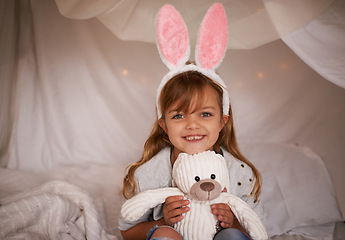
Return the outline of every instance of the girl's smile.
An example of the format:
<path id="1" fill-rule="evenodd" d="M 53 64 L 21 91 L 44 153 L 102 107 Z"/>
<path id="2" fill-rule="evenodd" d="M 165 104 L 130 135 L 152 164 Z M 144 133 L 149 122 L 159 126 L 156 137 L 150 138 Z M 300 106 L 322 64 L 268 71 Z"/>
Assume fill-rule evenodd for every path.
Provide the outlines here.
<path id="1" fill-rule="evenodd" d="M 189 141 L 197 141 L 202 139 L 204 137 L 201 135 L 196 135 L 192 136 L 186 136 L 185 139 Z"/>

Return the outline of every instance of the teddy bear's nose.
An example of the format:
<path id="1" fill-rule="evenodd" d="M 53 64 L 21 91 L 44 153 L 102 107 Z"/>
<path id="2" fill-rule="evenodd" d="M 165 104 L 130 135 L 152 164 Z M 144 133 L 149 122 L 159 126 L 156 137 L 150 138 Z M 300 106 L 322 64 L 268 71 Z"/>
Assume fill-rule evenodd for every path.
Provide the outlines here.
<path id="1" fill-rule="evenodd" d="M 205 182 L 201 184 L 200 187 L 203 191 L 207 191 L 208 192 L 212 191 L 215 187 L 215 185 L 213 183 L 209 182 Z"/>

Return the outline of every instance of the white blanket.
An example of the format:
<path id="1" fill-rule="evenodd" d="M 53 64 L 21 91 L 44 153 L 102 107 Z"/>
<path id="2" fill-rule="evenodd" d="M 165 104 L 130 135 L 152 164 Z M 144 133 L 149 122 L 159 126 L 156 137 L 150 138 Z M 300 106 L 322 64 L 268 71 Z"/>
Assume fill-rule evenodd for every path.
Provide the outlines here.
<path id="1" fill-rule="evenodd" d="M 106 240 L 117 239 L 117 237 L 107 234 L 100 224 L 99 216 L 92 199 L 87 193 L 78 187 L 63 181 L 51 181 L 32 189 L 22 192 L 0 199 L 0 239 L 102 239 Z"/>

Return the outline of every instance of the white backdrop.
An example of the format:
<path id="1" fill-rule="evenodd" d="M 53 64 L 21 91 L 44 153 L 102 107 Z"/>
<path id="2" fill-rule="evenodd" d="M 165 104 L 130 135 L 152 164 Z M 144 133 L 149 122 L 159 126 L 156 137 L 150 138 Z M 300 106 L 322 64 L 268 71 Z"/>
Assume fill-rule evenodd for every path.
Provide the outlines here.
<path id="1" fill-rule="evenodd" d="M 154 102 L 156 90 L 162 76 L 168 71 L 160 59 L 155 45 L 149 42 L 129 41 L 120 40 L 96 18 L 85 20 L 75 20 L 66 18 L 61 15 L 54 1 L 35 0 L 23 1 L 1 1 L 0 6 L 1 15 L 0 36 L 1 65 L 0 74 L 0 162 L 2 167 L 39 171 L 71 165 L 107 164 L 118 165 L 120 169 L 138 160 L 154 119 Z M 323 159 L 334 183 L 338 200 L 344 214 L 345 210 L 345 191 L 342 186 L 345 179 L 345 89 L 333 84 L 322 77 L 308 66 L 281 40 L 275 40 L 250 50 L 236 49 L 229 49 L 224 61 L 218 70 L 228 87 L 234 111 L 237 133 L 240 144 L 253 143 L 292 143 L 310 147 Z"/>

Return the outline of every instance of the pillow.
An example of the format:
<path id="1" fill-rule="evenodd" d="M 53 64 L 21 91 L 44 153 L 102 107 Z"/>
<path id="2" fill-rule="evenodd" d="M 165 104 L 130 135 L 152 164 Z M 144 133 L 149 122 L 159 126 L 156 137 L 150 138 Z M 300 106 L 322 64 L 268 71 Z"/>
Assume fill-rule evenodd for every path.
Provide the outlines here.
<path id="1" fill-rule="evenodd" d="M 243 154 L 252 162 L 262 175 L 263 181 L 261 197 L 266 217 L 265 225 L 269 236 L 280 235 L 298 227 L 304 226 L 319 225 L 342 220 L 341 214 L 335 198 L 333 186 L 327 171 L 321 158 L 308 148 L 284 144 L 247 144 L 240 147 Z"/>

